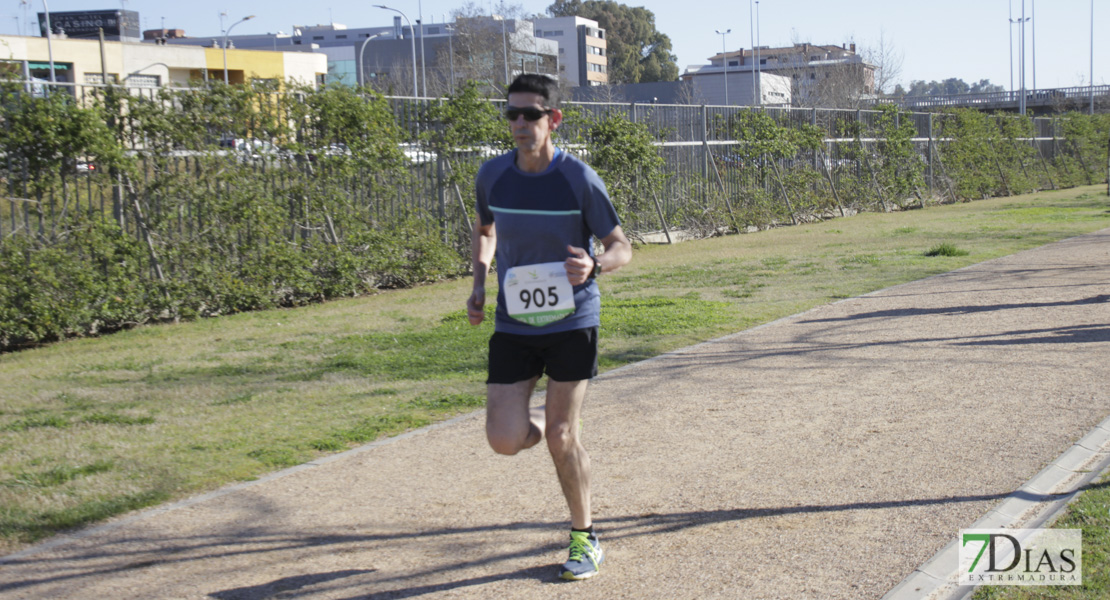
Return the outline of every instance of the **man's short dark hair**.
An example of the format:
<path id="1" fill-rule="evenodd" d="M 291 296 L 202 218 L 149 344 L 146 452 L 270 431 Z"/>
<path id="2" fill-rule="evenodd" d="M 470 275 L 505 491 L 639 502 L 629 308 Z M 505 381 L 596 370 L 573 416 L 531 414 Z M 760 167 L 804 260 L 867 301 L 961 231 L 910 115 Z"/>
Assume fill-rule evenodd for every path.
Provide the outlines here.
<path id="1" fill-rule="evenodd" d="M 548 108 L 558 108 L 561 101 L 557 79 L 549 75 L 530 73 L 526 73 L 518 76 L 514 79 L 508 88 L 508 94 L 517 93 L 535 93 L 540 95 L 545 99 L 544 106 Z"/>

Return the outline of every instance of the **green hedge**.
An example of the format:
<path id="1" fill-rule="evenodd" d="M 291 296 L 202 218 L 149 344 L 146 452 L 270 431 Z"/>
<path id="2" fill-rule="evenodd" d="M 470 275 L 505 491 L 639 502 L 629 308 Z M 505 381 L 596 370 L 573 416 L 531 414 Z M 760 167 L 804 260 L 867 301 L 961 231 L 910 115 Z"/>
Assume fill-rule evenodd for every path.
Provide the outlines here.
<path id="1" fill-rule="evenodd" d="M 110 86 L 78 98 L 58 92 L 39 99 L 12 85 L 0 88 L 0 170 L 9 201 L 0 201 L 0 351 L 157 321 L 185 319 L 314 302 L 456 276 L 467 272 L 474 172 L 488 153 L 512 147 L 498 109 L 471 84 L 447 101 L 396 105 L 367 90 L 247 87 L 216 84 L 202 89 L 159 91 L 148 97 Z M 820 168 L 833 146 L 824 129 L 759 110 L 740 110 L 713 121 L 714 135 L 737 141 L 717 156 L 709 175 L 671 172 L 655 144 L 667 134 L 630 121 L 619 104 L 600 112 L 566 106 L 567 130 L 581 137 L 560 142 L 579 144 L 606 183 L 630 232 L 666 224 L 711 235 L 748 226 L 765 226 L 827 215 L 843 209 L 870 210 L 923 202 L 927 163 L 910 113 L 882 106 L 865 121 L 846 115 L 832 126 L 840 158 L 827 175 Z M 1031 121 L 964 110 L 936 116 L 936 184 L 962 200 L 1103 181 L 1110 116 L 1067 115 L 1056 122 L 1054 156 L 1046 158 L 1025 140 L 1034 134 Z M 260 156 L 229 151 L 219 143 L 232 137 L 266 140 Z M 413 142 L 430 154 L 415 160 L 401 150 Z M 75 176 L 77 163 L 93 161 L 96 173 Z M 827 180 L 835 174 L 839 199 Z"/>

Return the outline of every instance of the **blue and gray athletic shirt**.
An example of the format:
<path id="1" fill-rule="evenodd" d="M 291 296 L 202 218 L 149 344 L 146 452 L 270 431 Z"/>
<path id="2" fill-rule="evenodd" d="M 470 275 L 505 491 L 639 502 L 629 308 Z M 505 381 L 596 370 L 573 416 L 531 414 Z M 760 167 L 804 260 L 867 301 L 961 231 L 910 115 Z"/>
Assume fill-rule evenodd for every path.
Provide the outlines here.
<path id="1" fill-rule="evenodd" d="M 596 281 L 592 280 L 573 288 L 576 308 L 573 314 L 544 326 L 535 326 L 520 322 L 508 315 L 503 294 L 505 272 L 514 266 L 566 261 L 568 245 L 586 249 L 593 256 L 592 236 L 602 239 L 609 235 L 620 223 L 603 182 L 594 170 L 574 156 L 557 149 L 551 164 L 543 173 L 526 173 L 516 166 L 516 150 L 490 160 L 482 165 L 476 178 L 477 213 L 483 226 L 496 223 L 497 246 L 495 255 L 499 288 L 494 330 L 507 333 L 530 335 L 546 334 L 600 326 L 600 296 Z"/>

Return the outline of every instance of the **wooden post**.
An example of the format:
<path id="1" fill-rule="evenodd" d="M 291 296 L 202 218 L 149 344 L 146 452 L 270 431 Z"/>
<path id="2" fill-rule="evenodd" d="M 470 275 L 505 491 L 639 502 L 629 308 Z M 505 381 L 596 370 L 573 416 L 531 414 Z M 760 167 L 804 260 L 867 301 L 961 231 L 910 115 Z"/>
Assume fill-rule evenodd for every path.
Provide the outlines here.
<path id="1" fill-rule="evenodd" d="M 773 157 L 770 161 L 774 172 L 773 177 L 778 185 L 783 195 L 791 217 L 792 224 L 797 225 L 798 222 L 793 208 L 784 185 L 781 180 L 776 162 Z"/>
<path id="2" fill-rule="evenodd" d="M 832 191 L 842 217 L 846 216 L 843 205 L 828 168 L 826 161 L 826 155 L 822 152 L 819 151 L 819 157 L 823 171 Z"/>
<path id="3" fill-rule="evenodd" d="M 706 142 L 705 148 L 717 178 L 727 210 L 736 232 L 740 234 L 740 231 L 729 200 L 727 191 L 724 185 L 723 180 L 717 167 L 714 160 L 712 160 L 712 152 L 707 143 Z"/>
<path id="4" fill-rule="evenodd" d="M 1089 185 L 1093 185 L 1093 181 L 1089 170 L 1082 155 L 1081 151 L 1077 143 L 1074 139 L 1071 139 L 1070 142 L 1075 151 L 1080 162 Z"/>

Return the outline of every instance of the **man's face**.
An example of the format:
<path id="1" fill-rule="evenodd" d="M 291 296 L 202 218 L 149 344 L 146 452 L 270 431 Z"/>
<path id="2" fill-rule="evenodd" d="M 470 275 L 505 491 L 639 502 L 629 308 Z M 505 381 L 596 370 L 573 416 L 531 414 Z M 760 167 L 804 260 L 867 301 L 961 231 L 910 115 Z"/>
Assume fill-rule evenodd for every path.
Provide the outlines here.
<path id="1" fill-rule="evenodd" d="M 523 152 L 535 152 L 545 146 L 551 135 L 561 121 L 562 115 L 558 109 L 548 109 L 544 104 L 544 97 L 540 94 L 528 92 L 515 92 L 509 94 L 506 109 L 522 109 L 551 110 L 535 121 L 528 120 L 523 114 L 509 121 L 512 136 L 519 150 Z"/>

